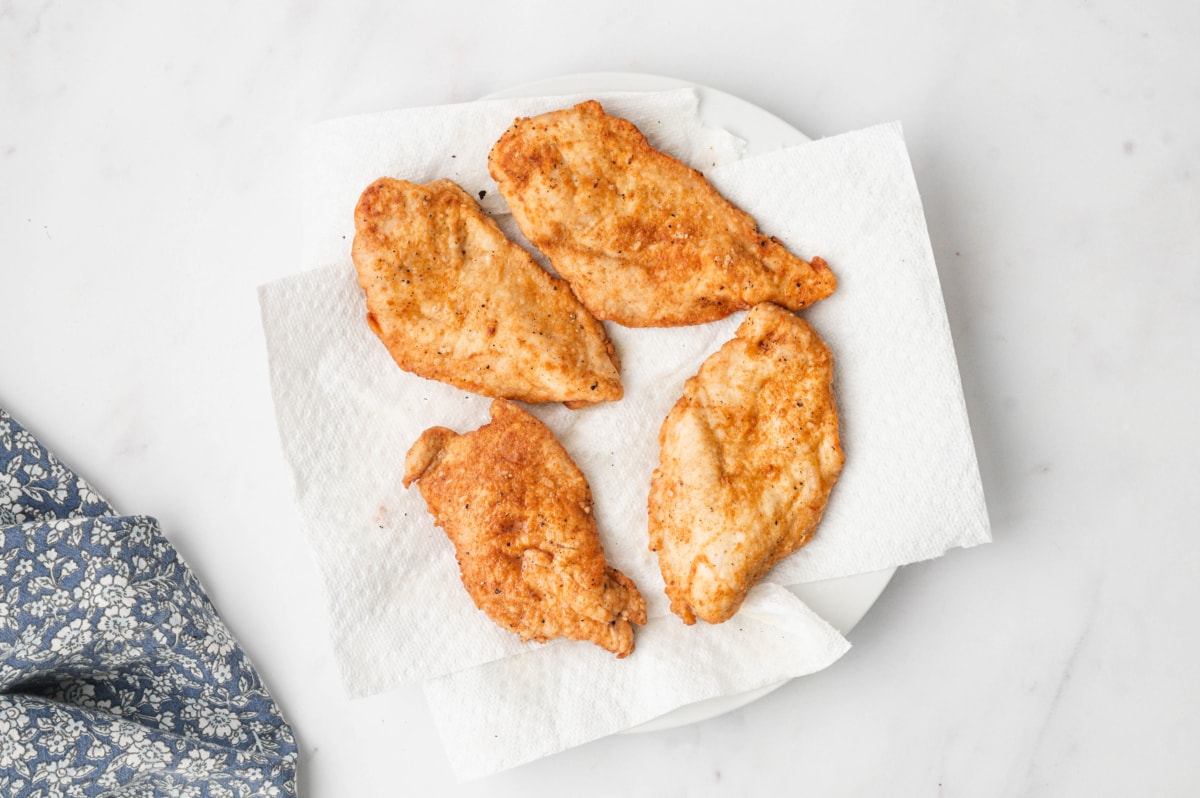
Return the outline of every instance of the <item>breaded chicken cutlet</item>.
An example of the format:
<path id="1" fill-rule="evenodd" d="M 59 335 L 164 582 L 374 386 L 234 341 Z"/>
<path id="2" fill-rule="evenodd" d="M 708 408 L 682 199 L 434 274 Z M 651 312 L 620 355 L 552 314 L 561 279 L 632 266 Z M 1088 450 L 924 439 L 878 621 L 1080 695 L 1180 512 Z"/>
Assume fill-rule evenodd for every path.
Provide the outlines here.
<path id="1" fill-rule="evenodd" d="M 464 586 L 477 606 L 497 624 L 527 640 L 543 642 L 555 637 L 591 641 L 622 658 L 634 651 L 634 624 L 646 624 L 645 601 L 631 580 L 607 564 L 592 511 L 592 497 L 585 477 L 545 424 L 509 401 L 495 400 L 491 407 L 492 422 L 462 435 L 438 426 L 425 431 L 407 453 L 403 485 L 416 481 L 436 524 L 443 528 L 454 545 Z"/>
<path id="2" fill-rule="evenodd" d="M 648 505 L 650 548 L 657 553 L 672 611 L 690 625 L 697 619 L 720 624 L 737 612 L 750 588 L 777 562 L 811 540 L 844 463 L 832 386 L 834 361 L 827 347 L 808 323 L 781 307 L 767 303 L 753 307 L 731 340 L 704 362 L 660 429 L 660 465 L 653 475 Z"/>
<path id="3" fill-rule="evenodd" d="M 836 287 L 836 278 L 820 257 L 807 262 L 789 252 L 780 242 L 759 232 L 755 220 L 720 195 L 699 172 L 652 147 L 632 122 L 607 114 L 598 102 L 588 101 L 571 108 L 517 120 L 492 147 L 488 167 L 524 235 L 544 254 L 596 317 L 633 327 L 690 325 L 713 321 L 767 300 L 796 311 L 830 295 Z"/>
<path id="4" fill-rule="evenodd" d="M 507 239 L 492 219 L 454 182 L 443 179 L 424 185 L 383 177 L 364 190 L 356 207 L 352 255 L 366 300 L 368 324 L 403 370 L 488 396 L 535 402 L 564 402 L 573 408 L 622 398 L 616 353 L 602 326 L 577 299 L 566 282 L 542 269 L 524 249 Z"/>

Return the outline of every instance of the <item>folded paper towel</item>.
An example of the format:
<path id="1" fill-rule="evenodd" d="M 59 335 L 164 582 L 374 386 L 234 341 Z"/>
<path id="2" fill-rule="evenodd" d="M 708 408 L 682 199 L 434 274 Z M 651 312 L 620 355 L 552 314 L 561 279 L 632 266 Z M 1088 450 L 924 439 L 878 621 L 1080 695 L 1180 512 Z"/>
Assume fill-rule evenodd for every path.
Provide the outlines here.
<path id="1" fill-rule="evenodd" d="M 344 120 L 309 135 L 305 148 L 307 228 L 305 264 L 313 270 L 259 290 L 281 439 L 294 475 L 302 520 L 324 575 L 338 656 L 348 692 L 361 696 L 427 678 L 429 700 L 462 774 L 485 773 L 627 727 L 686 702 L 746 690 L 823 667 L 840 656 L 846 644 L 800 603 L 768 584 L 754 591 L 747 607 L 771 607 L 756 623 L 776 630 L 775 648 L 749 646 L 737 625 L 685 629 L 668 613 L 656 562 L 646 545 L 646 500 L 661 421 L 703 359 L 732 336 L 741 315 L 701 327 L 636 330 L 607 325 L 623 363 L 624 401 L 577 411 L 546 405 L 529 408 L 553 429 L 591 482 L 600 532 L 613 565 L 634 579 L 648 599 L 651 618 L 624 670 L 607 663 L 588 679 L 588 695 L 571 704 L 563 695 L 511 690 L 512 684 L 546 685 L 544 676 L 597 656 L 574 643 L 522 644 L 479 614 L 459 584 L 452 548 L 428 516 L 418 493 L 399 487 L 404 452 L 424 428 L 437 424 L 465 431 L 486 422 L 489 400 L 399 371 L 363 322 L 364 306 L 348 255 L 351 213 L 358 192 L 380 174 L 430 180 L 433 151 L 474 158 L 476 168 L 512 117 L 569 104 L 580 97 L 479 103 L 488 120 L 445 152 L 445 123 L 425 127 L 422 119 L 470 118 L 470 105 Z M 709 132 L 684 138 L 704 142 L 702 153 L 674 150 L 686 163 L 708 158 L 705 175 L 801 257 L 824 256 L 840 279 L 838 293 L 805 313 L 834 350 L 847 465 L 815 541 L 769 574 L 768 581 L 783 584 L 855 574 L 913 562 L 988 540 L 987 518 L 942 300 L 919 199 L 900 129 L 887 125 L 737 162 L 736 141 Z M 668 126 L 696 132 L 694 95 L 674 92 L 621 97 L 647 119 L 673 119 Z M 688 662 L 701 650 L 722 651 L 723 674 L 658 665 Z M 538 735 L 520 727 L 547 706 L 556 708 Z M 347 147 L 383 135 L 405 146 Z M 602 95 L 606 109 L 628 113 Z"/>
<path id="2" fill-rule="evenodd" d="M 657 619 L 638 632 L 636 654 L 622 661 L 593 646 L 564 646 L 508 658 L 426 682 L 425 693 L 454 769 L 460 780 L 481 777 L 641 724 L 677 708 L 719 695 L 735 695 L 825 669 L 850 648 L 847 641 L 784 587 L 768 583 L 753 590 L 736 617 L 718 627 L 705 624 L 687 627 L 673 617 Z"/>

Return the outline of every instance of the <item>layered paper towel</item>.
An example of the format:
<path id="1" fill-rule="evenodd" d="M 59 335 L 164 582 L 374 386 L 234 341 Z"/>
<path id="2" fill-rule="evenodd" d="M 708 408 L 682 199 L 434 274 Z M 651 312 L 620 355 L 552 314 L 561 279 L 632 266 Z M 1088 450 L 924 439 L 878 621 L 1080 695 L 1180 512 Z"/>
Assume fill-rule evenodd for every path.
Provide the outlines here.
<path id="1" fill-rule="evenodd" d="M 636 653 L 623 661 L 592 645 L 560 645 L 550 657 L 539 651 L 508 658 L 427 682 L 424 691 L 456 773 L 462 780 L 490 774 L 653 719 L 679 707 L 720 695 L 735 695 L 821 670 L 841 656 L 850 644 L 783 586 L 768 584 L 757 586 L 734 618 L 720 626 L 700 624 L 689 628 L 673 618 L 660 618 L 639 630 Z"/>
<path id="2" fill-rule="evenodd" d="M 899 125 L 886 125 L 742 160 L 738 140 L 698 123 L 694 93 L 686 91 L 598 97 L 608 110 L 634 119 L 659 147 L 696 166 L 726 195 L 757 218 L 761 228 L 803 257 L 823 256 L 840 279 L 837 293 L 804 313 L 833 349 L 846 465 L 814 542 L 774 569 L 733 622 L 685 628 L 668 610 L 655 558 L 646 546 L 646 504 L 661 422 L 703 360 L 731 337 L 743 314 L 713 324 L 673 329 L 628 329 L 606 324 L 622 361 L 624 400 L 573 412 L 555 404 L 527 407 L 552 429 L 590 481 L 599 528 L 609 560 L 636 582 L 648 601 L 650 623 L 638 632 L 634 656 L 619 662 L 587 643 L 523 644 L 479 613 L 460 584 L 451 544 L 431 522 L 418 491 L 400 487 L 404 454 L 422 430 L 435 424 L 467 432 L 488 421 L 488 399 L 401 372 L 364 323 L 365 308 L 349 256 L 353 205 L 364 186 L 383 174 L 422 181 L 456 176 L 469 191 L 496 193 L 486 174 L 486 152 L 514 117 L 571 104 L 582 97 L 497 101 L 348 119 L 321 125 L 305 138 L 306 272 L 259 289 L 283 452 L 293 472 L 302 522 L 324 576 L 336 650 L 348 692 L 361 696 L 421 680 L 460 775 L 481 775 L 616 731 L 698 699 L 736 693 L 826 667 L 845 651 L 845 640 L 780 585 L 851 575 L 922 560 L 989 540 L 988 522 L 949 331 L 920 201 Z M 508 216 L 497 219 L 515 235 Z"/>

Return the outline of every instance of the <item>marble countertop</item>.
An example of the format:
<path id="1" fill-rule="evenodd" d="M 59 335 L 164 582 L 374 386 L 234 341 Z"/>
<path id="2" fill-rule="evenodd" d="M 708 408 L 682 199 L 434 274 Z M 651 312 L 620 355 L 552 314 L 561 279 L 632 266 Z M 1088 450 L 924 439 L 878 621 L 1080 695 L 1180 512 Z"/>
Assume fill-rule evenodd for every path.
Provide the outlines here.
<path id="1" fill-rule="evenodd" d="M 1200 363 L 1200 13 L 1192 2 L 1080 3 L 1010 11 L 1007 3 L 950 4 L 856 0 L 840 4 L 747 2 L 736 6 L 611 2 L 599 8 L 535 2 L 518 11 L 499 4 L 160 3 L 142 6 L 19 2 L 0 4 L 0 402 L 120 508 L 157 516 L 263 674 L 301 738 L 303 795 L 603 795 L 811 794 L 818 795 L 1188 795 L 1200 792 L 1200 683 L 1194 662 L 1200 658 L 1200 534 L 1188 491 L 1200 477 Z M 601 70 L 669 75 L 717 88 L 767 109 L 815 138 L 900 119 L 926 208 L 991 515 L 995 543 L 901 570 L 850 639 L 855 647 L 831 669 L 794 682 L 735 712 L 671 731 L 611 737 L 480 781 L 456 784 L 418 687 L 355 702 L 343 698 L 328 642 L 316 566 L 300 535 L 270 398 L 256 287 L 298 268 L 297 134 L 306 124 L 346 114 L 468 100 L 543 77 Z"/>

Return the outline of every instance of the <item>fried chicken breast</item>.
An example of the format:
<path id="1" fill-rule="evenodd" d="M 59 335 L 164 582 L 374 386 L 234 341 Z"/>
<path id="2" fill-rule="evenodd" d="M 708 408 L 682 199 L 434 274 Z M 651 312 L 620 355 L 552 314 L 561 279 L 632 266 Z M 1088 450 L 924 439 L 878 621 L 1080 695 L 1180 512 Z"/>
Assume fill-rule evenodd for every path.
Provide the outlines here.
<path id="1" fill-rule="evenodd" d="M 705 361 L 667 417 L 660 431 L 660 463 L 653 475 L 648 505 L 650 548 L 657 553 L 672 611 L 690 625 L 697 619 L 720 624 L 735 614 L 750 589 L 775 563 L 810 541 L 844 463 L 832 386 L 833 364 L 831 353 L 808 323 L 781 307 L 766 303 L 754 306 L 729 342 Z"/>
<path id="2" fill-rule="evenodd" d="M 445 179 L 422 185 L 384 177 L 365 189 L 356 207 L 352 254 L 368 309 L 367 321 L 401 369 L 484 395 L 534 402 L 564 402 L 573 407 L 620 399 L 622 395 L 617 358 L 603 327 L 581 304 L 565 281 L 542 270 L 525 250 L 508 240 L 492 219 L 457 184 Z"/>
<path id="3" fill-rule="evenodd" d="M 599 103 L 590 100 L 568 109 L 517 120 L 490 150 L 489 167 L 523 234 L 545 255 L 596 317 L 633 327 L 690 325 L 713 321 L 767 300 L 796 311 L 832 294 L 837 279 L 820 257 L 808 262 L 790 253 L 780 242 L 759 232 L 755 220 L 721 196 L 698 171 L 653 148 L 632 122 L 606 114 Z"/>
<path id="4" fill-rule="evenodd" d="M 475 431 L 461 435 L 442 427 L 427 429 L 406 454 L 404 486 L 416 481 L 431 514 L 454 544 L 463 584 L 478 607 L 496 623 L 525 639 L 541 642 L 558 637 L 591 641 L 623 658 L 634 650 L 634 624 L 646 624 L 646 603 L 632 581 L 606 563 L 592 510 L 592 497 L 585 477 L 545 424 L 509 401 L 495 400 L 491 407 L 492 421 Z"/>

